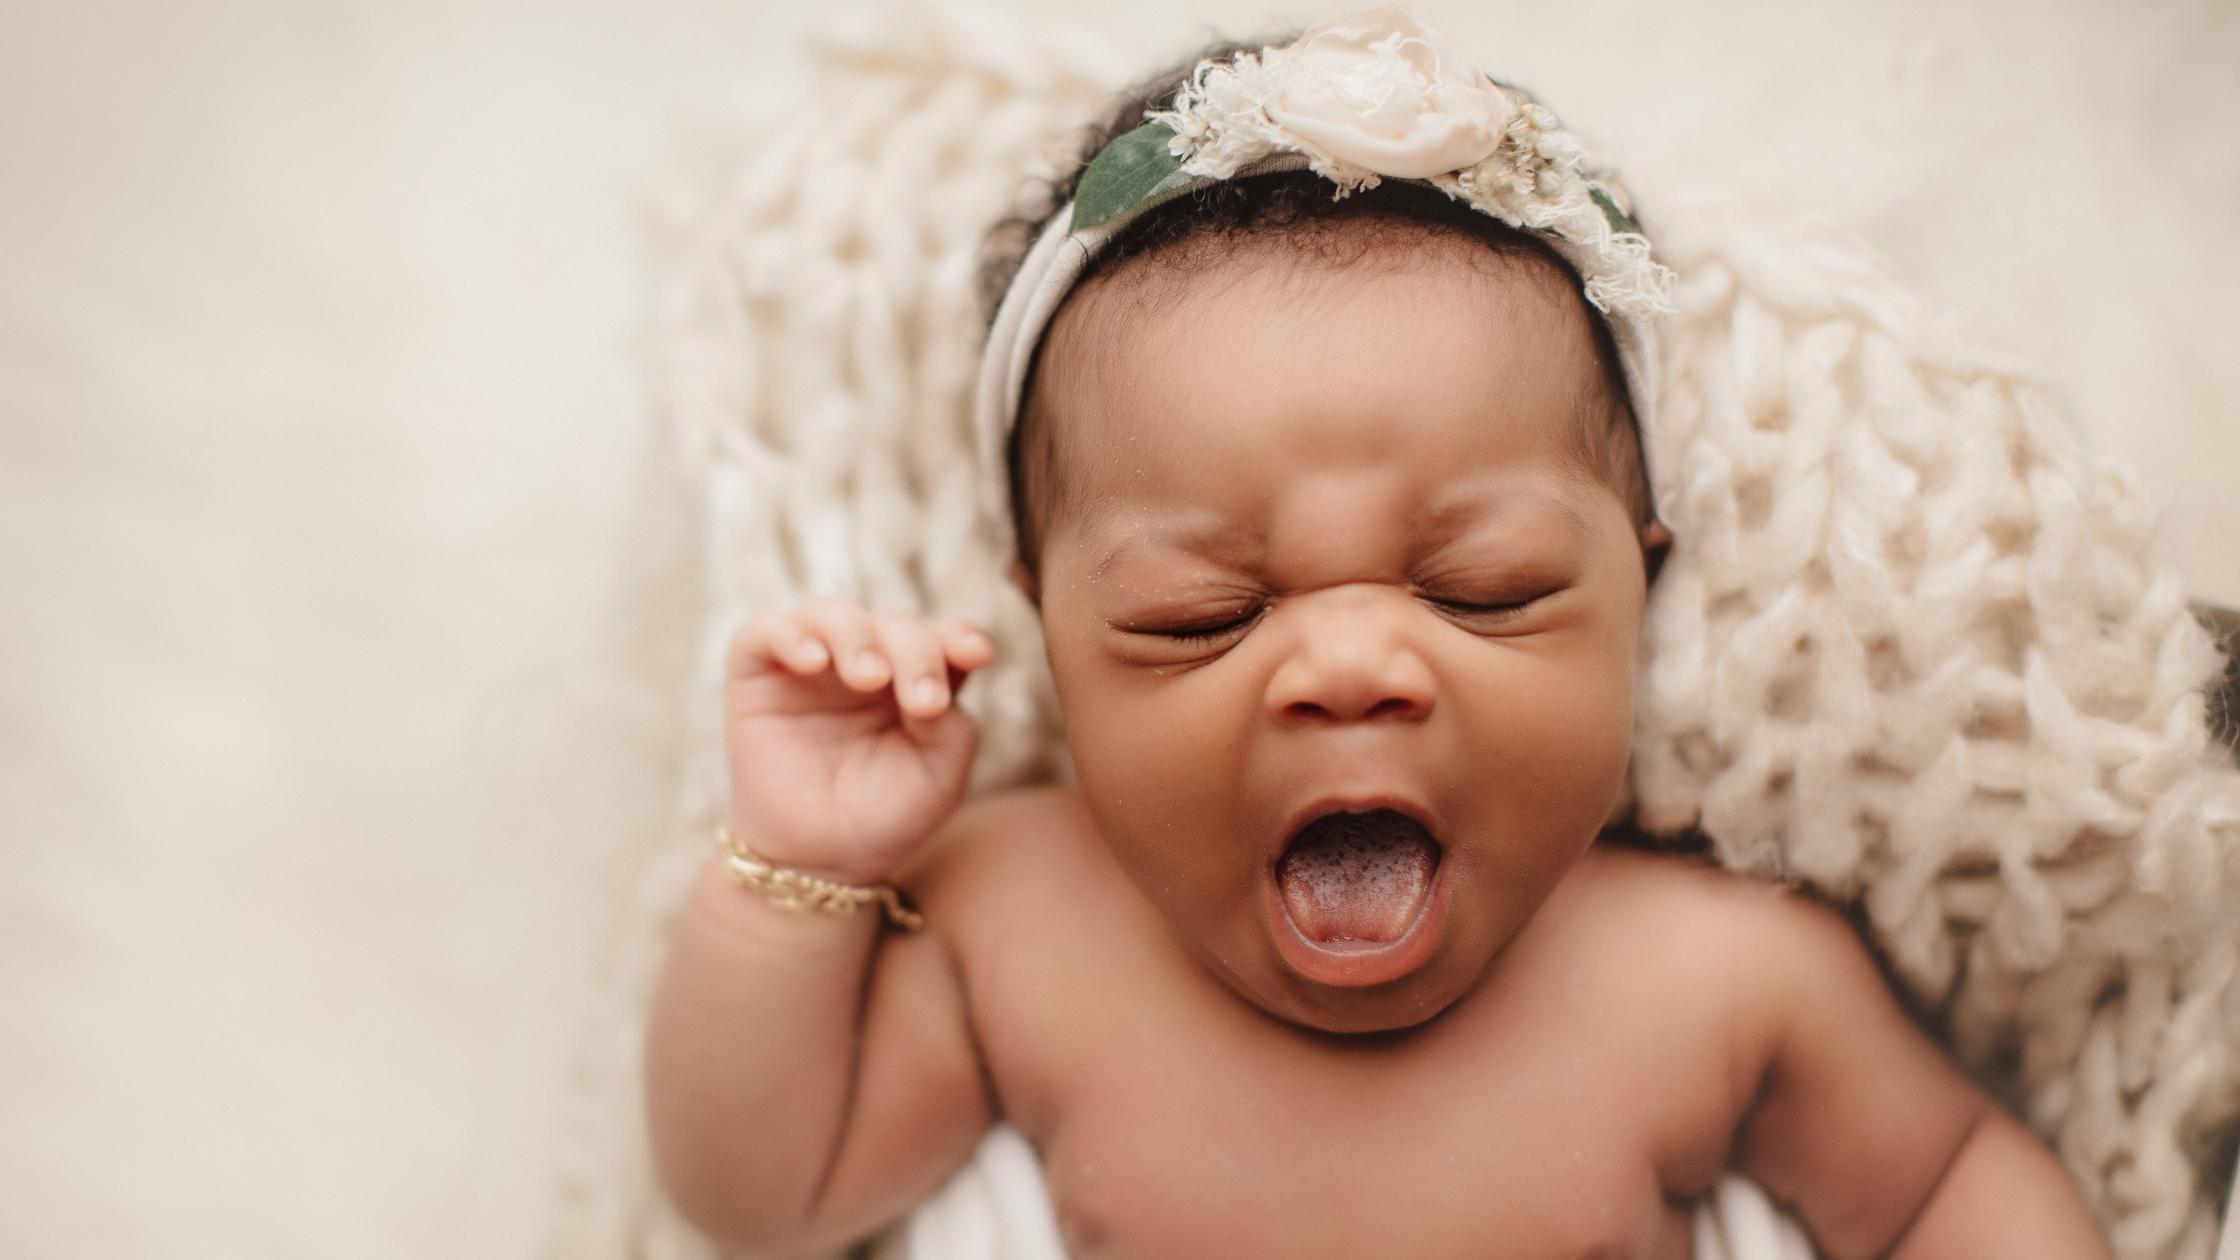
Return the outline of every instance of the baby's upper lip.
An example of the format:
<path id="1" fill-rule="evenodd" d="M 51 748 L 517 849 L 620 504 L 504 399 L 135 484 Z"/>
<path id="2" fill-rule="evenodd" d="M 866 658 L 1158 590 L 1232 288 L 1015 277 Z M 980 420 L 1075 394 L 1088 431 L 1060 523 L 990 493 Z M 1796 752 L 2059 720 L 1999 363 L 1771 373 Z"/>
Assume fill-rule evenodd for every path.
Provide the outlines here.
<path id="1" fill-rule="evenodd" d="M 1289 816 L 1278 839 L 1279 846 L 1287 846 L 1309 822 L 1327 813 L 1338 812 L 1364 813 L 1380 809 L 1390 809 L 1414 820 L 1443 845 L 1445 840 L 1438 818 L 1428 805 L 1412 795 L 1399 790 L 1352 790 L 1323 794 L 1302 805 Z"/>

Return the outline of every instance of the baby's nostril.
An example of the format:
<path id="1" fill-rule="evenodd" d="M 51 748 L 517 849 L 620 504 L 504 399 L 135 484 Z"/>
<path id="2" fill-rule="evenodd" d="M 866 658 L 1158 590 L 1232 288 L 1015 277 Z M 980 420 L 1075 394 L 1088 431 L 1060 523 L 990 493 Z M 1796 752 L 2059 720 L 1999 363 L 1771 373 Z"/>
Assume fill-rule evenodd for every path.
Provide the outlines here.
<path id="1" fill-rule="evenodd" d="M 1376 719 L 1390 717 L 1407 717 L 1419 715 L 1428 707 L 1406 697 L 1386 697 L 1375 702 L 1357 715 L 1362 719 Z M 1324 704 L 1309 700 L 1297 700 L 1286 706 L 1285 711 L 1290 716 L 1317 719 L 1336 720 L 1340 714 Z"/>

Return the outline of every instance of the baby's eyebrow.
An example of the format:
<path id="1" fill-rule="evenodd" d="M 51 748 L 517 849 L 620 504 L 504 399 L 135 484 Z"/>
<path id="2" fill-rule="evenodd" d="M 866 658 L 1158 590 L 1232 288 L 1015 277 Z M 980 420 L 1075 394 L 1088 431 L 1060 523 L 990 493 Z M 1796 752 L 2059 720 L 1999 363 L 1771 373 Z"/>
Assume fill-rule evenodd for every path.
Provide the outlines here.
<path id="1" fill-rule="evenodd" d="M 1449 492 L 1413 513 L 1409 528 L 1410 546 L 1419 554 L 1457 539 L 1485 520 L 1520 513 L 1529 516 L 1543 511 L 1553 516 L 1574 540 L 1591 532 L 1587 518 L 1567 496 L 1559 493 L 1511 488 L 1495 490 L 1480 487 Z M 1266 540 L 1251 531 L 1217 520 L 1179 521 L 1159 519 L 1118 540 L 1090 570 L 1086 581 L 1100 583 L 1128 556 L 1140 550 L 1166 549 L 1196 554 L 1247 572 L 1265 560 Z"/>
<path id="2" fill-rule="evenodd" d="M 1591 531 L 1586 517 L 1567 495 L 1542 491 L 1496 491 L 1480 488 L 1452 491 L 1417 512 L 1411 523 L 1410 539 L 1418 548 L 1452 541 L 1487 516 L 1500 517 L 1519 510 L 1528 515 L 1535 509 L 1543 509 L 1557 517 L 1567 532 L 1577 537 Z"/>
<path id="3" fill-rule="evenodd" d="M 1122 538 L 1090 570 L 1087 581 L 1099 582 L 1134 550 L 1162 548 L 1193 552 L 1239 568 L 1246 568 L 1259 562 L 1264 551 L 1264 540 L 1245 530 L 1228 524 L 1208 521 L 1190 522 L 1160 521 Z"/>

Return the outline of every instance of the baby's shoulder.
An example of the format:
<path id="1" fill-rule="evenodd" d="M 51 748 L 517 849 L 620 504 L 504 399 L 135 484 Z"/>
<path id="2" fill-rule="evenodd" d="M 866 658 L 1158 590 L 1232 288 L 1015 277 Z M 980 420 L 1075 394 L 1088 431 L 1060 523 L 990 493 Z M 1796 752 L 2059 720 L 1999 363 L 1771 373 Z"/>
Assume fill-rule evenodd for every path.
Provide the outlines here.
<path id="1" fill-rule="evenodd" d="M 1605 841 L 1594 846 L 1580 864 L 1570 916 L 1603 947 L 1620 949 L 1631 958 L 1657 960 L 1652 970 L 1711 971 L 1710 979 L 1733 979 L 1739 974 L 1764 977 L 1771 970 L 1811 973 L 1866 957 L 1865 945 L 1843 914 L 1804 891 L 1772 880 L 1729 871 L 1700 856 Z"/>
<path id="2" fill-rule="evenodd" d="M 1645 1055 L 1641 1072 L 1625 1062 L 1612 1078 L 1649 1081 L 1656 1100 L 1642 1103 L 1642 1114 L 1652 1117 L 1665 1185 L 1691 1194 L 1708 1188 L 1729 1161 L 1728 1140 L 1759 1098 L 1770 1073 L 1802 1024 L 1848 1025 L 1878 999 L 1879 977 L 1866 948 L 1842 914 L 1803 892 L 1772 880 L 1730 872 L 1699 856 L 1605 842 L 1590 849 L 1545 908 L 1555 911 L 1514 991 L 1564 1003 L 1606 1023 L 1596 1036 L 1615 1045 L 1613 1056 Z"/>
<path id="3" fill-rule="evenodd" d="M 1065 785 L 1032 785 L 991 790 L 969 797 L 947 818 L 899 880 L 928 906 L 944 902 L 972 903 L 976 913 L 984 913 L 988 900 L 1004 891 L 1031 888 L 1047 893 L 1079 869 L 1086 847 L 1095 840 L 1094 822 L 1077 790 Z"/>
<path id="4" fill-rule="evenodd" d="M 1727 1028 L 1735 1057 L 1731 1067 L 1743 1077 L 1754 1077 L 1801 1019 L 1851 1020 L 1886 1007 L 1895 995 L 1888 976 L 1860 931 L 1841 911 L 1801 889 L 1769 879 L 1728 871 L 1699 856 L 1654 851 L 1623 844 L 1598 843 L 1581 864 L 1569 936 L 1573 952 L 1595 958 L 1594 971 L 1646 1009 L 1673 1013 L 1676 1003 Z"/>
<path id="5" fill-rule="evenodd" d="M 919 864 L 928 871 L 1011 863 L 1067 847 L 1094 824 L 1077 790 L 1057 783 L 999 788 L 975 794 L 964 800 L 929 840 Z"/>
<path id="6" fill-rule="evenodd" d="M 1627 912 L 1756 916 L 1802 898 L 1802 894 L 1785 884 L 1728 870 L 1698 851 L 1656 848 L 1650 842 L 1624 838 L 1605 838 L 1592 845 L 1578 867 L 1595 897 L 1606 904 L 1622 904 Z"/>

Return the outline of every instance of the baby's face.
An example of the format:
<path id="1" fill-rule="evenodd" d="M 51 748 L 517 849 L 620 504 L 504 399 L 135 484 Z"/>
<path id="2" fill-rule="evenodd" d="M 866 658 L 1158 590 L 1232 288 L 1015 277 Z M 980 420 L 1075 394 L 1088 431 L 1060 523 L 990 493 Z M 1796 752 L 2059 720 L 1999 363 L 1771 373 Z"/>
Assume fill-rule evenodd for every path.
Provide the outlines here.
<path id="1" fill-rule="evenodd" d="M 1333 1032 L 1383 1031 L 1428 1020 L 1466 992 L 1569 870 L 1611 812 L 1627 766 L 1635 653 L 1644 599 L 1643 539 L 1616 491 L 1590 476 L 1578 450 L 1582 411 L 1603 387 L 1582 302 L 1540 264 L 1494 258 L 1472 242 L 1406 239 L 1341 268 L 1250 241 L 1211 274 L 1118 274 L 1077 291 L 1051 330 L 1037 387 L 1041 413 L 1064 430 L 1065 495 L 1044 538 L 1039 605 L 1080 789 L 1119 863 L 1197 956 L 1241 995 L 1279 1017 Z M 1305 826 L 1322 805 L 1365 816 Z M 1381 803 L 1421 819 L 1423 829 L 1374 812 Z"/>

